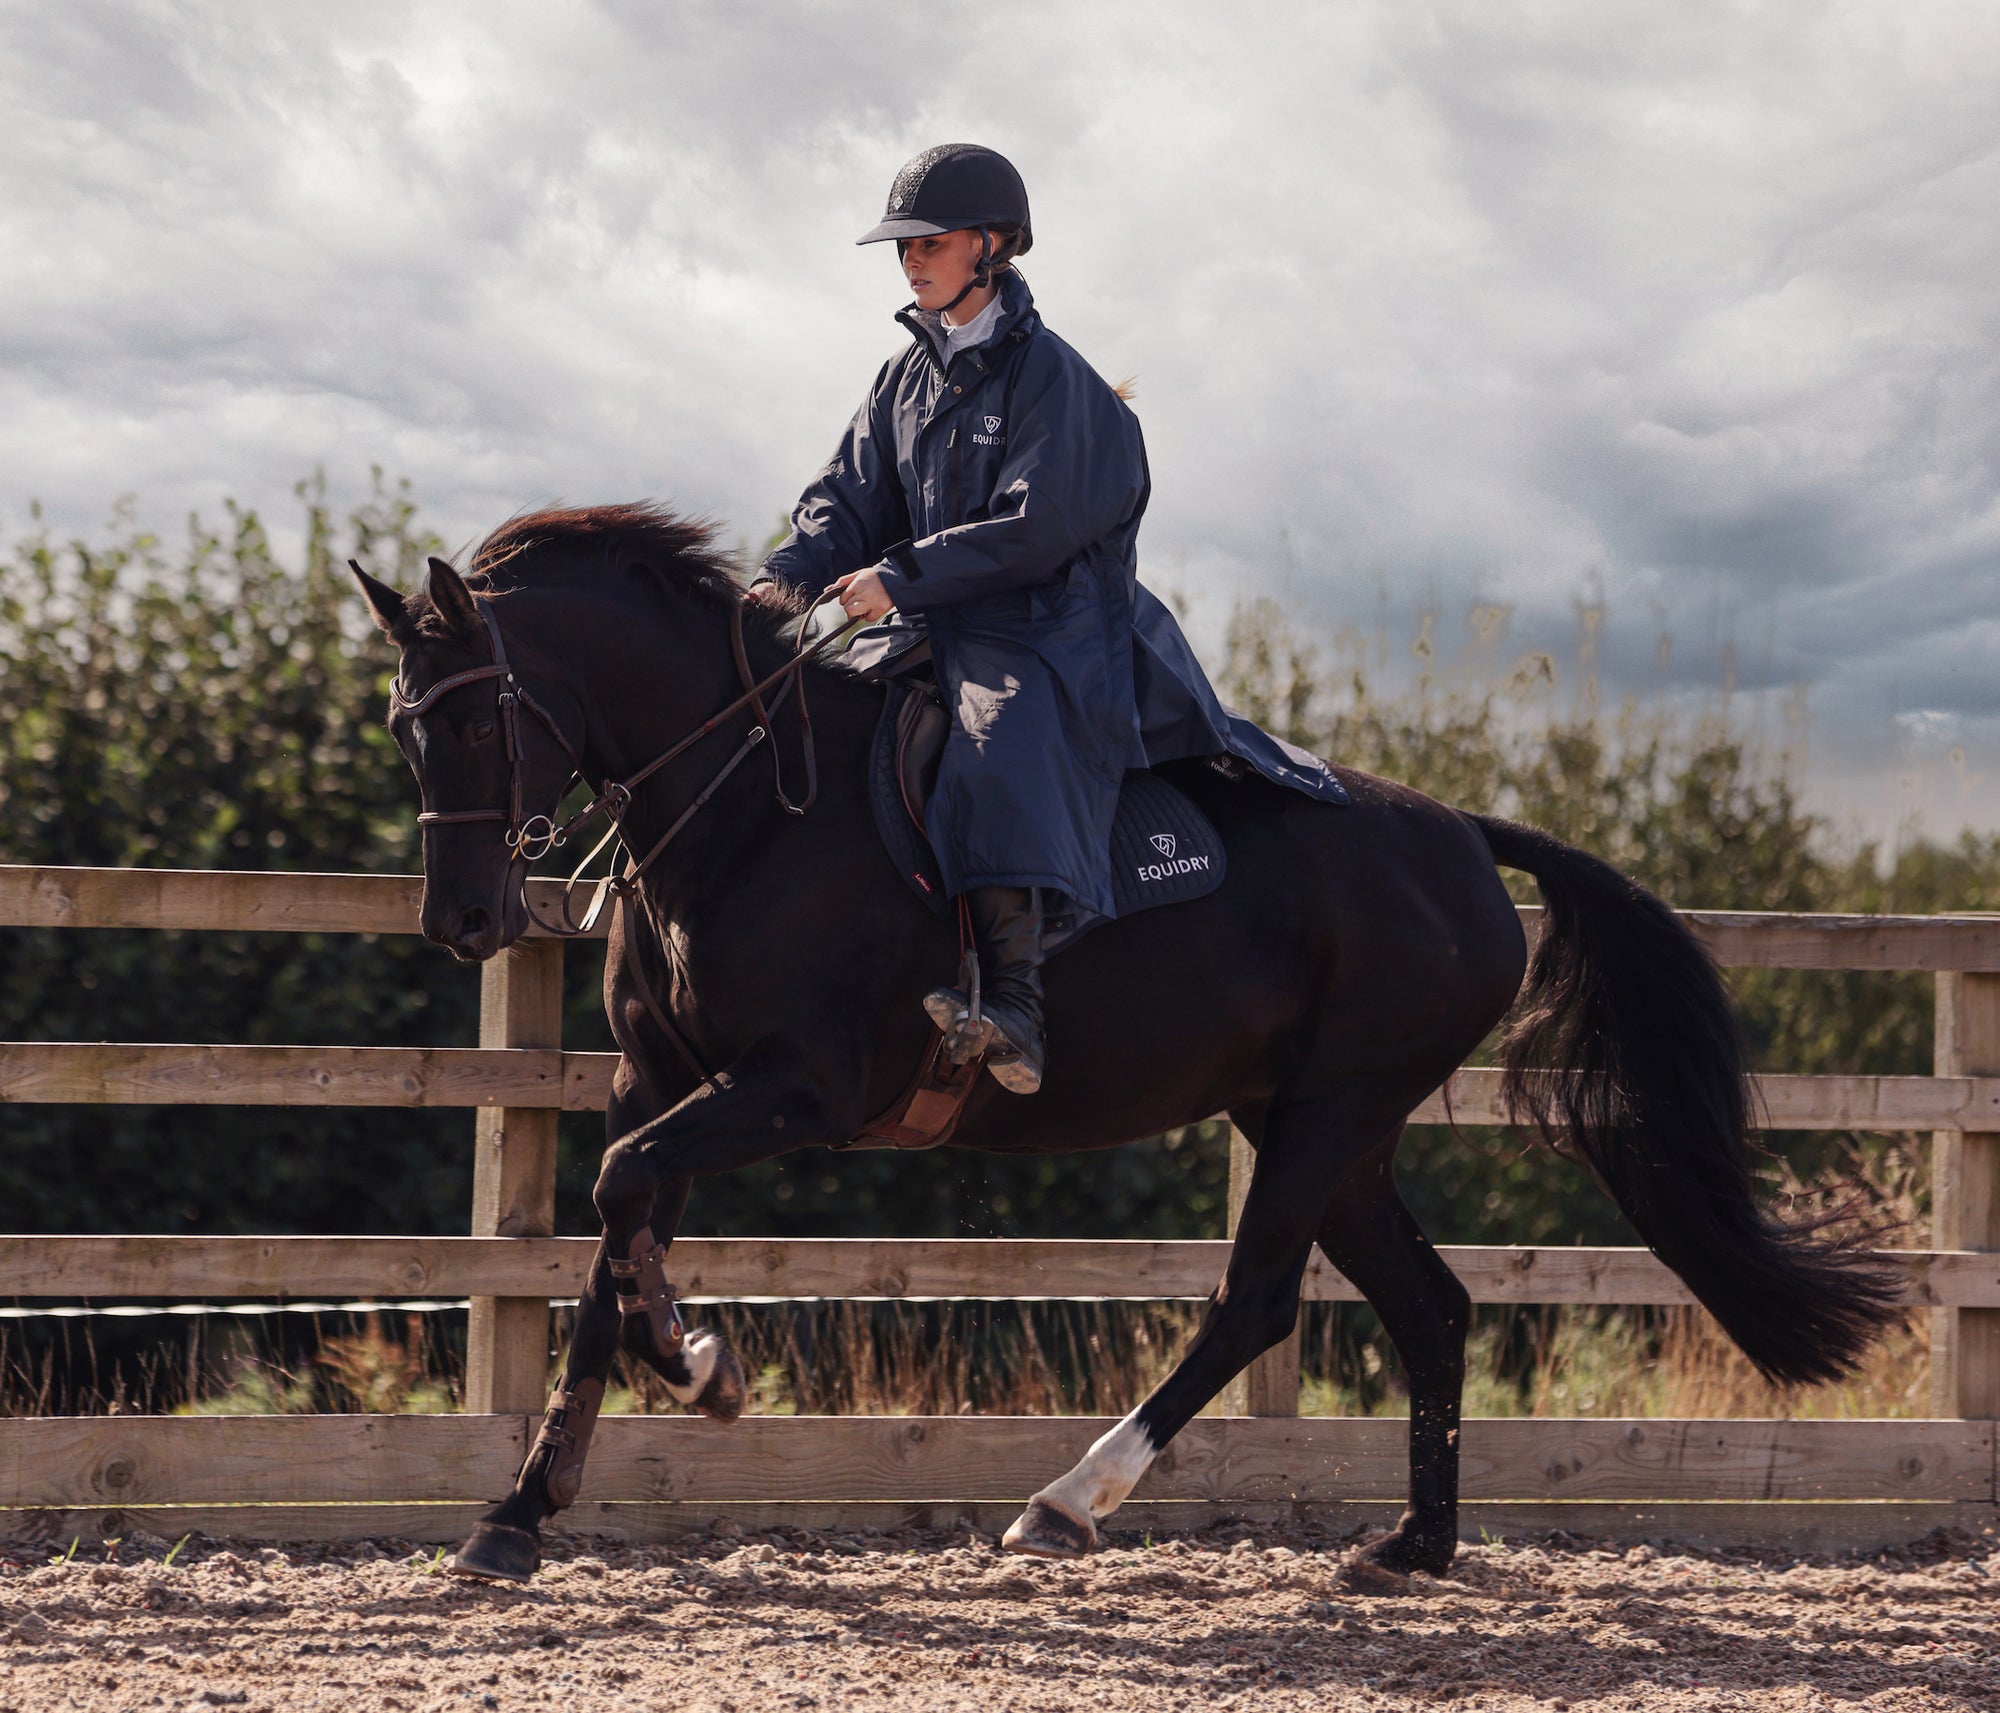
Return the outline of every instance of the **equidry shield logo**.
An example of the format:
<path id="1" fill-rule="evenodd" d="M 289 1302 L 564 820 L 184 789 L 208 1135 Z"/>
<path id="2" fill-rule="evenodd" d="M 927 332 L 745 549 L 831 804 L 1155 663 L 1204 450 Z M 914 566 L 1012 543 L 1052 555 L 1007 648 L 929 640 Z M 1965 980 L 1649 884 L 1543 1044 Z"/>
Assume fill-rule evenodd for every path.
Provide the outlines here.
<path id="1" fill-rule="evenodd" d="M 999 432 L 1002 420 L 1000 416 L 988 415 L 983 418 L 986 430 L 990 434 Z"/>
<path id="2" fill-rule="evenodd" d="M 1177 857 L 1177 835 L 1163 832 L 1151 835 L 1147 842 L 1160 854 L 1161 862 L 1136 865 L 1136 876 L 1142 884 L 1158 883 L 1175 877 L 1210 869 L 1210 856 Z"/>
<path id="3" fill-rule="evenodd" d="M 998 415 L 984 415 L 981 419 L 986 433 L 974 432 L 971 438 L 975 444 L 984 446 L 999 445 L 1004 442 L 1004 437 L 1001 433 L 1003 418 Z"/>

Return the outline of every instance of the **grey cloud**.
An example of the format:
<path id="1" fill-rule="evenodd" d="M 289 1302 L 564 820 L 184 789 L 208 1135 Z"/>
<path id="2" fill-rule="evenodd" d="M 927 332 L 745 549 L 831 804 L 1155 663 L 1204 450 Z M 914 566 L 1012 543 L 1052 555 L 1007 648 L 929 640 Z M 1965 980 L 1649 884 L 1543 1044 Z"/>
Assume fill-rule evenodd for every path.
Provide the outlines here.
<path id="1" fill-rule="evenodd" d="M 1739 682 L 1812 685 L 1816 722 L 1846 754 L 1899 754 L 1898 711 L 1944 709 L 1979 737 L 2000 706 L 1990 651 L 2000 553 L 1994 111 L 2000 24 L 1986 7 L 1478 4 L 1008 6 L 749 4 L 263 8 L 83 3 L 10 14 L 0 80 L 16 122 L 0 140 L 0 443 L 14 516 L 35 495 L 61 527 L 87 528 L 126 490 L 157 520 L 228 493 L 270 501 L 316 465 L 352 489 L 372 462 L 408 476 L 449 539 L 469 537 L 525 502 L 660 494 L 758 540 L 826 452 L 895 334 L 896 281 L 883 252 L 853 250 L 897 163 L 928 141 L 974 136 L 1011 152 L 1034 188 L 1038 242 L 1029 270 L 1050 322 L 1110 376 L 1137 374 L 1156 483 L 1143 549 L 1150 577 L 1190 598 L 1197 634 L 1212 643 L 1233 597 L 1275 592 L 1314 620 L 1411 627 L 1418 605 L 1509 607 L 1506 647 L 1568 649 L 1578 594 L 1600 588 L 1611 613 L 1602 659 L 1609 687 L 1699 694 L 1733 648 Z"/>

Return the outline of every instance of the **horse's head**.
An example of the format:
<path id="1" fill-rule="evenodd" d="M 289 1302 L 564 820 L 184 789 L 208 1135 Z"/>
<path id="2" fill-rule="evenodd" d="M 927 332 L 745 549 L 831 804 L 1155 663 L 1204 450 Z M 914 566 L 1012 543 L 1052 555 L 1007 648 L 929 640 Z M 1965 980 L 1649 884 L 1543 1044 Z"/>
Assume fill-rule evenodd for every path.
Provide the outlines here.
<path id="1" fill-rule="evenodd" d="M 409 598 L 352 566 L 379 627 L 400 650 L 400 666 L 391 698 L 390 730 L 418 778 L 425 886 L 420 922 L 425 937 L 467 961 L 485 960 L 513 943 L 529 926 L 520 883 L 547 815 L 554 810 L 576 763 L 545 706 L 551 695 L 546 685 L 539 700 L 516 679 L 490 598 L 475 595 L 452 566 L 434 556 L 424 589 Z"/>

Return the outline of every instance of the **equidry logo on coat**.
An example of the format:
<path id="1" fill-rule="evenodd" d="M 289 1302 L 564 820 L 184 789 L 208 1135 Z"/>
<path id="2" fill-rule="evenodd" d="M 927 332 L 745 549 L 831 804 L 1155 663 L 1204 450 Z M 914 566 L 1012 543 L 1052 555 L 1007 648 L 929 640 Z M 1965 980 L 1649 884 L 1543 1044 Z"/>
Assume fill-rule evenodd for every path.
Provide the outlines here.
<path id="1" fill-rule="evenodd" d="M 1176 858 L 1177 841 L 1175 835 L 1168 833 L 1150 835 L 1149 842 L 1166 860 L 1159 863 L 1137 865 L 1136 874 L 1141 882 L 1155 882 L 1176 876 L 1209 869 L 1211 859 L 1205 855 L 1189 858 Z"/>
<path id="2" fill-rule="evenodd" d="M 976 445 L 998 445 L 1004 443 L 1004 436 L 1001 432 L 1004 418 L 996 415 L 985 415 L 982 419 L 986 432 L 982 434 L 975 431 L 971 438 Z"/>

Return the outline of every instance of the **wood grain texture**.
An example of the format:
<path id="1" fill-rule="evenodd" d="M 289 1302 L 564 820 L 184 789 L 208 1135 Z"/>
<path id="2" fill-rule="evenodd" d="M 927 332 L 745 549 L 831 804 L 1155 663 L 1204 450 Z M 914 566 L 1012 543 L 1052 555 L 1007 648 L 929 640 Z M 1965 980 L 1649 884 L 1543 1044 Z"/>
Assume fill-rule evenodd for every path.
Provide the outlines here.
<path id="1" fill-rule="evenodd" d="M 500 1106 L 581 1111 L 604 1109 L 618 1055 L 523 1047 L 432 1049 L 0 1042 L 0 1103 L 65 1103 L 344 1106 Z M 2000 1131 L 2000 1075 L 1921 1077 L 1776 1076 L 1756 1080 L 1759 1115 L 1770 1129 L 1929 1131 L 1944 1128 Z M 1498 1071 L 1474 1067 L 1452 1078 L 1449 1097 L 1434 1095 L 1412 1115 L 1416 1123 L 1506 1124 Z"/>
<path id="2" fill-rule="evenodd" d="M 556 1298 L 577 1295 L 595 1249 L 595 1238 L 540 1238 L 0 1236 L 0 1297 L 110 1301 L 501 1296 Z M 1061 1240 L 683 1239 L 673 1245 L 670 1272 L 692 1300 L 969 1298 L 1200 1299 L 1221 1278 L 1226 1243 Z M 1440 1246 L 1439 1252 L 1479 1303 L 1685 1304 L 1693 1300 L 1681 1282 L 1644 1249 Z M 2000 1253 L 1885 1252 L 1908 1269 L 1913 1305 L 2000 1307 Z M 1315 1249 L 1303 1280 L 1306 1300 L 1359 1301 L 1359 1294 Z"/>
<path id="3" fill-rule="evenodd" d="M 1468 1420 L 1461 1445 L 1466 1498 L 1771 1499 L 1862 1498 L 1982 1500 L 1993 1498 L 1993 1440 L 1990 1425 L 1947 1422 L 1679 1422 Z M 583 1496 L 604 1499 L 1016 1499 L 1074 1463 L 1109 1423 L 1101 1419 L 956 1418 L 824 1418 L 802 1430 L 798 1418 L 746 1418 L 726 1441 L 703 1422 L 613 1417 L 600 1422 Z M 1401 1420 L 1201 1418 L 1182 1431 L 1133 1492 L 1141 1500 L 1395 1499 L 1407 1486 L 1407 1424 Z"/>
<path id="4" fill-rule="evenodd" d="M 551 1106 L 481 1106 L 476 1117 L 471 1233 L 475 1237 L 544 1238 L 553 1235 L 558 1114 Z M 466 1408 L 479 1414 L 538 1411 L 547 1399 L 552 1352 L 550 1310 L 546 1295 L 475 1294 L 469 1312 L 466 1378 Z M 480 1048 L 490 1050 L 559 1050 L 561 1043 L 563 943 L 548 939 L 517 945 L 482 966 Z"/>
<path id="5" fill-rule="evenodd" d="M 74 1509 L 128 1504 L 491 1500 L 504 1491 L 525 1450 L 525 1416 L 60 1418 L 0 1421 L 0 1506 Z M 1658 1421 L 1468 1420 L 1463 1429 L 1463 1491 L 1468 1500 L 1868 1500 L 1994 1502 L 1993 1424 L 1945 1421 Z M 727 1427 L 696 1417 L 612 1417 L 600 1420 L 584 1480 L 585 1501 L 902 1502 L 1019 1501 L 1076 1461 L 1109 1424 L 1107 1418 L 748 1418 Z M 1214 1502 L 1397 1499 L 1406 1485 L 1406 1424 L 1400 1420 L 1200 1418 L 1183 1430 L 1134 1491 L 1135 1500 Z"/>
<path id="6" fill-rule="evenodd" d="M 421 893 L 421 876 L 268 873 L 0 865 L 0 926 L 140 928 L 301 932 L 415 933 Z M 1694 911 L 1680 913 L 1723 964 L 1743 967 L 2000 971 L 2000 916 L 1975 914 L 1925 917 Z M 543 880 L 530 883 L 553 915 L 558 883 Z M 1525 906 L 1520 913 L 1531 934 L 1539 929 L 1540 909 Z"/>
<path id="7" fill-rule="evenodd" d="M 0 1103 L 453 1107 L 492 1105 L 556 1108 L 563 1103 L 564 1057 L 558 1050 L 437 1049 L 45 1043 L 0 1043 Z"/>
<path id="8" fill-rule="evenodd" d="M 505 1491 L 526 1450 L 528 1427 L 522 1416 L 271 1416 L 190 1418 L 164 1417 L 29 1418 L 0 1420 L 0 1506 L 87 1507 L 155 1503 L 222 1503 L 491 1498 Z"/>
<path id="9" fill-rule="evenodd" d="M 229 931 L 417 934 L 423 882 L 421 876 L 176 870 L 0 865 L 0 927 L 57 927 Z M 538 907 L 550 918 L 558 914 L 558 882 L 538 879 L 530 883 Z M 609 924 L 598 927 L 593 937 L 603 938 Z"/>
<path id="10" fill-rule="evenodd" d="M 1779 1130 L 1830 1130 L 1853 1129 L 1899 1132 L 1929 1131 L 1943 1125 L 2000 1128 L 2000 1076 L 1904 1077 L 1767 1075 L 1753 1081 L 1756 1112 L 1762 1127 Z M 1449 1098 L 1436 1094 L 1422 1104 L 1411 1119 L 1417 1123 L 1506 1124 L 1509 1118 L 1501 1096 L 1501 1073 L 1493 1068 L 1472 1068 L 1459 1072 L 1449 1083 Z"/>
<path id="11" fill-rule="evenodd" d="M 1971 914 L 1944 916 L 1887 916 L 1706 911 L 1686 911 L 1680 915 L 1725 967 L 1903 971 L 2000 970 L 2000 916 Z"/>
<path id="12" fill-rule="evenodd" d="M 1933 1136 L 1933 1240 L 1941 1247 L 1981 1252 L 2000 1260 L 2000 1114 L 1955 1119 Z M 1932 1407 L 1936 1414 L 1991 1418 L 2000 1415 L 2000 1308 L 1966 1306 L 1935 1311 L 1932 1321 Z M 1935 1065 L 1941 1077 L 1990 1077 L 2000 1073 L 2000 974 L 1953 973 L 1936 978 Z"/>
<path id="13" fill-rule="evenodd" d="M 575 1296 L 593 1245 L 581 1239 L 514 1240 L 496 1238 L 44 1236 L 0 1238 L 0 1298 L 80 1298 L 99 1301 L 342 1298 L 433 1298 L 488 1294 Z"/>
<path id="14" fill-rule="evenodd" d="M 1676 912 L 1724 967 L 1897 971 L 2000 970 L 2000 915 L 1975 913 L 1931 916 L 1911 916 L 1694 910 Z M 1531 941 L 1539 932 L 1543 910 L 1523 905 L 1518 912 Z"/>
<path id="15" fill-rule="evenodd" d="M 1543 1542 L 1555 1531 L 1574 1541 L 1641 1542 L 1706 1549 L 1771 1548 L 1794 1554 L 1878 1550 L 1911 1544 L 1941 1528 L 1990 1537 L 2000 1532 L 2000 1509 L 1977 1502 L 1644 1503 L 1471 1501 L 1459 1507 L 1460 1538 L 1470 1544 L 1494 1538 Z M 432 1504 L 179 1506 L 0 1510 L 0 1542 L 61 1552 L 76 1538 L 89 1547 L 143 1533 L 170 1542 L 190 1533 L 220 1541 L 311 1542 L 370 1540 L 456 1545 L 486 1508 L 477 1502 Z M 582 1503 L 561 1514 L 546 1532 L 586 1550 L 594 1543 L 671 1541 L 705 1533 L 722 1520 L 753 1534 L 784 1529 L 863 1534 L 908 1529 L 999 1534 L 1020 1511 L 1017 1501 L 948 1503 Z M 1103 1525 L 1108 1546 L 1116 1548 L 1221 1524 L 1315 1527 L 1341 1536 L 1388 1528 L 1400 1516 L 1401 1503 L 1381 1501 L 1247 1501 L 1238 1503 L 1131 1501 Z"/>

